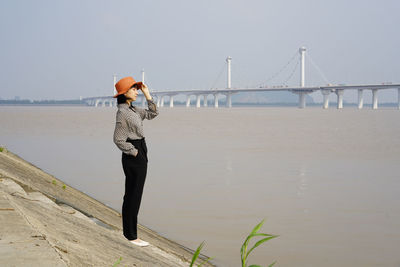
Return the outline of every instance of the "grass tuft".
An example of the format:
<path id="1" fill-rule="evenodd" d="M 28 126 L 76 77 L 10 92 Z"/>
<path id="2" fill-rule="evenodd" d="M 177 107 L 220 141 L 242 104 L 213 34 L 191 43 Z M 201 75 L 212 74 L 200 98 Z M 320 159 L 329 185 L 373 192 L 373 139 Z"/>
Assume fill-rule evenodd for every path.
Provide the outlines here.
<path id="1" fill-rule="evenodd" d="M 251 232 L 247 237 L 244 242 L 241 248 L 241 259 L 242 267 L 247 267 L 247 260 L 250 253 L 256 248 L 265 242 L 266 242 L 274 238 L 279 237 L 276 235 L 274 235 L 262 233 L 258 233 L 264 223 L 265 220 L 262 220 L 260 223 L 255 226 Z M 193 255 L 190 267 L 193 267 L 195 262 L 199 256 L 200 252 L 204 245 L 204 240 L 199 246 Z M 263 238 L 256 242 L 254 246 L 249 250 L 248 251 L 248 247 L 250 240 L 255 237 L 263 237 Z M 197 267 L 203 266 L 202 265 L 207 262 L 213 258 L 209 258 L 205 260 Z M 259 265 L 251 265 L 248 267 L 262 267 Z M 275 265 L 276 261 L 271 264 L 267 267 L 273 267 L 271 266 Z"/>
<path id="2" fill-rule="evenodd" d="M 122 259 L 122 257 L 120 257 L 113 265 L 113 267 L 115 267 L 119 265 Z"/>
<path id="3" fill-rule="evenodd" d="M 247 260 L 250 253 L 257 247 L 263 243 L 279 236 L 275 235 L 274 235 L 262 233 L 258 233 L 264 223 L 265 220 L 263 220 L 253 228 L 252 232 L 248 235 L 243 244 L 240 251 L 241 253 L 241 259 L 242 267 L 247 267 Z M 260 240 L 256 242 L 254 246 L 248 251 L 248 246 L 251 239 L 258 236 L 261 237 L 265 237 Z M 269 267 L 273 266 L 276 262 L 273 262 L 273 263 L 269 265 Z M 255 267 L 259 265 L 257 265 L 252 265 L 249 267 Z"/>
<path id="4" fill-rule="evenodd" d="M 191 267 L 193 267 L 194 264 L 200 254 L 200 252 L 204 245 L 204 241 L 203 241 L 196 250 L 192 258 L 192 260 L 190 266 Z M 209 258 L 205 260 L 200 264 L 197 266 L 199 267 L 206 263 L 207 262 L 213 258 Z"/>

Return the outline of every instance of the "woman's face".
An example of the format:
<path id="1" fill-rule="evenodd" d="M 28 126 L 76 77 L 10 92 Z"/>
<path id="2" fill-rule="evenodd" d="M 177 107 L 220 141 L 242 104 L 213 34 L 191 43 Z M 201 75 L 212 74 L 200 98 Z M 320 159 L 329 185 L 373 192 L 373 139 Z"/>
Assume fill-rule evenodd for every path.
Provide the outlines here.
<path id="1" fill-rule="evenodd" d="M 138 93 L 138 92 L 136 88 L 132 88 L 128 90 L 125 94 L 125 95 L 128 99 L 132 99 L 132 101 L 136 101 L 136 100 Z"/>

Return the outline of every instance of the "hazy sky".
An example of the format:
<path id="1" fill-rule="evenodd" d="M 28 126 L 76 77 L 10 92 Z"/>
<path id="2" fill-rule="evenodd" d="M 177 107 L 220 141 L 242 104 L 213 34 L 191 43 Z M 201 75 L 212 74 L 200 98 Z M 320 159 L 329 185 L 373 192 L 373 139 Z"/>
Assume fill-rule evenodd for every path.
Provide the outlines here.
<path id="1" fill-rule="evenodd" d="M 147 80 L 151 88 L 157 90 L 188 89 L 203 89 L 226 86 L 225 58 L 232 56 L 232 86 L 237 87 L 264 84 L 277 85 L 287 81 L 288 85 L 296 86 L 300 83 L 298 67 L 290 78 L 298 59 L 298 48 L 305 45 L 308 54 L 321 71 L 312 65 L 309 56 L 306 62 L 306 85 L 321 85 L 327 83 L 360 84 L 390 82 L 400 83 L 400 33 L 400 0 L 364 1 L 341 0 L 311 1 L 285 0 L 265 1 L 257 0 L 180 0 L 106 1 L 96 0 L 40 1 L 0 0 L 0 14 L 1 57 L 0 64 L 0 98 L 7 99 L 16 97 L 35 99 L 74 99 L 88 96 L 111 95 L 113 90 L 113 73 L 120 77 L 131 75 L 140 81 L 142 67 L 146 72 Z M 386 92 L 379 91 L 380 100 L 397 102 L 397 91 L 391 90 Z M 295 59 L 274 79 L 269 79 L 289 62 L 295 54 Z M 355 101 L 355 93 L 345 93 L 345 100 Z M 320 93 L 313 93 L 314 99 L 320 99 Z M 320 73 L 326 75 L 326 81 Z"/>

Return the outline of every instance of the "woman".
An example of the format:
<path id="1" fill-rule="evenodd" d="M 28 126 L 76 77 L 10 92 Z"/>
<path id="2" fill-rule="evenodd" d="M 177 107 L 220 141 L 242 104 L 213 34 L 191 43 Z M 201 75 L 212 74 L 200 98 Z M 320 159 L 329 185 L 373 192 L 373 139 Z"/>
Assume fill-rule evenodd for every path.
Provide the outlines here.
<path id="1" fill-rule="evenodd" d="M 151 120 L 159 114 L 156 105 L 153 101 L 148 89 L 146 85 L 141 82 L 137 82 L 131 77 L 125 77 L 118 81 L 115 86 L 117 93 L 114 97 L 118 99 L 118 110 L 116 116 L 116 122 L 114 134 L 114 142 L 122 152 L 122 163 L 125 176 L 125 191 L 122 209 L 123 231 L 124 236 L 132 243 L 138 246 L 148 246 L 149 243 L 138 238 L 137 233 L 137 217 L 140 206 L 147 170 L 147 150 L 143 130 L 143 119 Z M 139 88 L 147 99 L 148 109 L 139 108 L 130 104 L 136 100 Z"/>

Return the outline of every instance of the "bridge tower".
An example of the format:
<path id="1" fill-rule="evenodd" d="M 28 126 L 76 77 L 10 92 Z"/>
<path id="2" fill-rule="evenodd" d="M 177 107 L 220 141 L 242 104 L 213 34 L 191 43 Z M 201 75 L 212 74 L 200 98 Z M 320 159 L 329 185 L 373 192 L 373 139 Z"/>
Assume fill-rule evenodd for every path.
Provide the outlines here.
<path id="1" fill-rule="evenodd" d="M 231 89 L 231 61 L 232 59 L 229 55 L 226 59 L 227 65 L 227 89 Z"/>
<path id="2" fill-rule="evenodd" d="M 118 92 L 116 92 L 115 84 L 117 83 L 116 78 L 117 80 L 117 76 L 115 73 L 113 76 L 114 83 L 113 81 L 113 89 L 114 87 L 113 91 L 113 95 L 114 95 Z"/>
<path id="3" fill-rule="evenodd" d="M 301 63 L 300 80 L 300 87 L 305 87 L 305 56 L 306 48 L 304 47 L 303 47 L 299 48 L 299 50 Z"/>
<path id="4" fill-rule="evenodd" d="M 300 47 L 302 48 L 299 48 L 301 68 L 300 71 L 300 87 L 305 87 L 305 56 L 306 48 L 304 47 Z M 306 92 L 300 91 L 299 94 L 299 108 L 305 108 L 306 102 L 305 100 Z"/>
<path id="5" fill-rule="evenodd" d="M 143 68 L 141 71 L 142 78 L 142 82 L 145 83 L 145 72 Z"/>
<path id="6" fill-rule="evenodd" d="M 227 65 L 227 89 L 231 89 L 231 61 L 232 59 L 229 55 L 226 59 Z M 231 106 L 232 108 L 232 100 L 231 95 L 233 94 L 228 92 L 226 95 L 226 106 L 230 108 Z"/>

